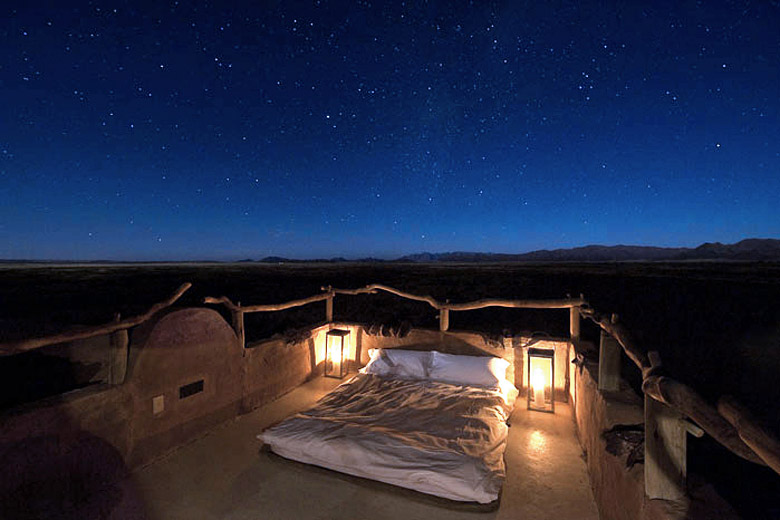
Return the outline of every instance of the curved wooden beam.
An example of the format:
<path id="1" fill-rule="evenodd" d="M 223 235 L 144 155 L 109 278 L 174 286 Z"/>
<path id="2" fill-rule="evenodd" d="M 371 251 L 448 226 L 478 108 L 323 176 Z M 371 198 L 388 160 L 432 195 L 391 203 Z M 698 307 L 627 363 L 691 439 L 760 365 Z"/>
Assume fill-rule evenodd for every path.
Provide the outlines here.
<path id="1" fill-rule="evenodd" d="M 12 342 L 0 343 L 0 356 L 5 356 L 17 354 L 53 344 L 64 343 L 111 333 L 136 326 L 146 321 L 159 311 L 170 306 L 178 300 L 192 285 L 188 282 L 181 285 L 169 298 L 154 305 L 144 314 L 118 321 L 114 321 L 101 325 L 74 329 L 58 334 Z"/>
<path id="2" fill-rule="evenodd" d="M 717 407 L 718 411 L 737 431 L 741 439 L 770 467 L 780 475 L 780 440 L 760 424 L 749 410 L 743 406 L 730 396 L 724 396 L 719 399 Z"/>
<path id="3" fill-rule="evenodd" d="M 436 309 L 440 309 L 444 306 L 431 296 L 422 296 L 413 294 L 380 284 L 370 284 L 365 287 L 364 290 L 369 291 L 374 291 L 379 290 L 391 293 L 404 298 L 428 303 L 431 306 Z"/>
<path id="4" fill-rule="evenodd" d="M 589 319 L 598 325 L 606 332 L 616 339 L 621 346 L 628 357 L 640 369 L 644 378 L 645 373 L 653 368 L 646 353 L 636 345 L 630 332 L 618 321 L 616 316 L 609 317 L 599 313 L 587 306 L 580 307 L 580 314 L 585 318 Z"/>
<path id="5" fill-rule="evenodd" d="M 643 391 L 658 401 L 666 404 L 689 418 L 722 445 L 740 457 L 760 465 L 766 465 L 763 459 L 755 453 L 753 449 L 741 439 L 737 430 L 694 390 L 686 385 L 668 377 L 652 375 L 643 381 Z"/>
<path id="6" fill-rule="evenodd" d="M 580 298 L 576 299 L 566 298 L 568 299 L 532 300 L 516 300 L 494 299 L 486 299 L 456 304 L 447 304 L 443 306 L 453 311 L 462 311 L 480 309 L 490 307 L 521 308 L 546 309 L 565 309 L 579 307 L 585 304 L 585 300 Z"/>
<path id="7" fill-rule="evenodd" d="M 333 294 L 355 295 L 366 294 L 376 294 L 376 290 L 366 288 L 350 289 L 335 289 L 329 286 L 322 286 L 320 290 L 329 292 Z"/>
<path id="8" fill-rule="evenodd" d="M 404 298 L 427 303 L 437 310 L 446 309 L 453 311 L 462 311 L 473 310 L 491 307 L 547 309 L 560 309 L 580 307 L 587 304 L 583 297 L 574 298 L 543 300 L 519 300 L 497 299 L 485 299 L 461 303 L 441 302 L 430 296 L 414 294 L 381 284 L 372 284 L 360 289 L 335 289 L 324 286 L 320 290 L 341 294 L 355 295 L 362 294 L 373 294 L 379 291 L 384 291 Z"/>
<path id="9" fill-rule="evenodd" d="M 232 311 L 238 311 L 241 309 L 232 302 L 229 298 L 225 296 L 217 297 L 208 297 L 204 297 L 203 302 L 205 304 L 213 304 L 217 305 L 219 304 L 223 305 L 227 308 Z"/>
<path id="10" fill-rule="evenodd" d="M 301 306 L 316 302 L 326 300 L 329 296 L 329 292 L 324 294 L 316 295 L 310 297 L 278 304 L 266 304 L 246 306 L 240 306 L 236 305 L 228 298 L 224 296 L 218 298 L 212 297 L 205 297 L 203 301 L 207 304 L 222 304 L 232 311 L 239 311 L 245 313 L 279 311 Z"/>

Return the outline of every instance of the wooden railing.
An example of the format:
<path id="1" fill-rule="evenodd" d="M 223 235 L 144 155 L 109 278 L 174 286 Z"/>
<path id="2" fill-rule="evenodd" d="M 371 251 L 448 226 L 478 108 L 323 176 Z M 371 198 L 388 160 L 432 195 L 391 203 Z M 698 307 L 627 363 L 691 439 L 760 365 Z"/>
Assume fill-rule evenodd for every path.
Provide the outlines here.
<path id="1" fill-rule="evenodd" d="M 188 282 L 183 284 L 168 298 L 151 306 L 145 313 L 133 317 L 122 319 L 117 312 L 112 322 L 90 327 L 80 327 L 57 334 L 17 341 L 0 343 L 0 357 L 17 354 L 56 344 L 65 343 L 101 336 L 108 335 L 110 339 L 110 348 L 108 355 L 106 383 L 115 385 L 123 383 L 126 375 L 129 343 L 128 330 L 148 320 L 162 310 L 174 304 L 192 285 Z"/>
<path id="2" fill-rule="evenodd" d="M 280 311 L 321 301 L 326 301 L 325 321 L 333 322 L 333 311 L 334 299 L 337 294 L 348 295 L 375 294 L 379 291 L 387 292 L 406 299 L 428 303 L 433 308 L 439 310 L 439 326 L 441 331 L 447 331 L 449 327 L 449 311 L 465 311 L 493 307 L 543 309 L 570 309 L 570 331 L 573 342 L 579 340 L 579 323 L 580 315 L 578 309 L 586 303 L 582 295 L 578 298 L 531 300 L 485 299 L 456 304 L 451 303 L 447 299 L 444 303 L 426 295 L 418 295 L 380 284 L 371 284 L 362 288 L 354 289 L 339 289 L 328 286 L 321 286 L 322 294 L 278 304 L 266 304 L 246 306 L 235 304 L 226 296 L 204 298 L 204 304 L 222 304 L 231 312 L 234 329 L 242 345 L 245 345 L 244 317 L 245 313 Z"/>
<path id="3" fill-rule="evenodd" d="M 125 331 L 148 320 L 158 312 L 172 305 L 193 285 L 189 282 L 183 284 L 167 299 L 152 305 L 147 312 L 130 318 L 122 319 L 116 313 L 114 321 L 104 324 L 95 326 L 75 328 L 58 334 L 9 342 L 0 343 L 0 356 L 12 355 L 59 343 L 64 343 L 98 336 L 111 334 L 120 331 Z"/>
<path id="4" fill-rule="evenodd" d="M 599 388 L 603 390 L 616 390 L 620 375 L 620 348 L 642 373 L 642 389 L 645 395 L 645 492 L 650 498 L 677 499 L 685 495 L 686 460 L 685 437 L 688 432 L 699 437 L 705 432 L 735 454 L 754 463 L 768 466 L 780 475 L 780 440 L 755 420 L 750 412 L 729 396 L 721 397 L 716 408 L 703 399 L 694 389 L 665 375 L 660 356 L 656 351 L 645 352 L 615 314 L 608 316 L 599 313 L 584 304 L 580 309 L 581 315 L 599 325 L 602 330 L 599 360 Z M 687 423 L 688 418 L 696 424 Z"/>

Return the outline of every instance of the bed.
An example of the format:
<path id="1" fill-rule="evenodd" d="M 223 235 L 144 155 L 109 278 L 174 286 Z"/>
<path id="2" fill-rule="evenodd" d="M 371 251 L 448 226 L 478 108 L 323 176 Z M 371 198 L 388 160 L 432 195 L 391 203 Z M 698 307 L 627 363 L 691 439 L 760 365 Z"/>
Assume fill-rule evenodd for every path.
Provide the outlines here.
<path id="1" fill-rule="evenodd" d="M 370 361 L 357 375 L 321 399 L 312 409 L 295 415 L 268 429 L 258 436 L 273 452 L 286 458 L 382 482 L 457 501 L 487 504 L 497 501 L 505 476 L 503 457 L 507 436 L 507 423 L 518 390 L 505 377 L 508 361 L 494 357 L 459 356 L 433 351 L 417 351 L 394 349 L 370 350 Z"/>

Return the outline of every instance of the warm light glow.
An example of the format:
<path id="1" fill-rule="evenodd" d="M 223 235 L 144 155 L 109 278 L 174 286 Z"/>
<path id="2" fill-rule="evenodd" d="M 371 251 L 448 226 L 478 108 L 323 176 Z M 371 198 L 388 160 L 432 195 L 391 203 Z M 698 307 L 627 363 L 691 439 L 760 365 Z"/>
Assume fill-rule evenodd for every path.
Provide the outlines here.
<path id="1" fill-rule="evenodd" d="M 546 436 L 541 431 L 533 430 L 528 438 L 529 449 L 532 453 L 537 454 L 542 454 L 546 453 L 548 449 Z"/>
<path id="2" fill-rule="evenodd" d="M 532 388 L 534 402 L 541 405 L 544 401 L 545 375 L 541 368 L 536 368 L 534 371 L 531 384 Z"/>
<path id="3" fill-rule="evenodd" d="M 348 369 L 349 354 L 351 350 L 350 329 L 331 329 L 326 333 L 325 356 L 325 366 L 324 375 L 332 377 L 341 378 L 345 376 Z"/>
<path id="4" fill-rule="evenodd" d="M 554 351 L 550 349 L 539 349 L 531 348 L 528 352 L 528 403 L 529 409 L 550 412 L 554 412 L 554 372 Z"/>
<path id="5" fill-rule="evenodd" d="M 342 343 L 341 339 L 329 336 L 330 342 L 327 350 L 328 354 L 327 362 L 329 365 L 328 372 L 335 373 L 341 373 L 342 351 Z"/>
<path id="6" fill-rule="evenodd" d="M 533 389 L 544 389 L 545 383 L 545 377 L 544 373 L 542 369 L 537 367 L 534 371 L 532 378 L 531 385 Z"/>

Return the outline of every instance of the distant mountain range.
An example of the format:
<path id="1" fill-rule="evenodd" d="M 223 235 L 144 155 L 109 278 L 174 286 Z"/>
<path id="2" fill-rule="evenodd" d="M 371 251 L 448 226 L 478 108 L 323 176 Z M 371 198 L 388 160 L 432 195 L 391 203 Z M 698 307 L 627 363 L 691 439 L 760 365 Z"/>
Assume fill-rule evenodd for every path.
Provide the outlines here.
<path id="1" fill-rule="evenodd" d="M 521 262 L 609 262 L 634 261 L 780 261 L 780 239 L 746 239 L 733 244 L 705 243 L 695 248 L 668 248 L 662 247 L 617 245 L 613 246 L 592 245 L 567 249 L 541 250 L 519 254 L 470 252 L 421 253 L 403 256 L 390 262 L 425 263 L 447 262 L 460 263 Z M 267 257 L 258 261 L 266 263 L 289 263 L 304 262 L 280 257 Z M 305 262 L 326 262 L 334 263 L 348 261 L 343 258 L 305 260 Z M 356 262 L 388 262 L 373 258 L 350 260 Z"/>
<path id="2" fill-rule="evenodd" d="M 453 252 L 436 254 L 426 253 L 405 256 L 397 260 L 407 262 L 604 262 L 627 261 L 670 261 L 703 260 L 742 261 L 780 261 L 780 240 L 772 239 L 746 239 L 734 244 L 705 243 L 695 248 L 671 248 L 644 246 L 630 246 L 622 245 L 610 246 L 592 245 L 567 249 L 541 250 L 519 254 Z"/>
<path id="3" fill-rule="evenodd" d="M 392 260 L 374 258 L 348 259 L 342 257 L 313 259 L 293 259 L 277 256 L 271 256 L 256 260 L 249 258 L 238 261 L 242 263 L 341 263 L 347 262 L 358 263 L 446 263 L 545 262 L 588 262 L 661 261 L 761 261 L 780 262 L 780 240 L 750 238 L 733 244 L 705 243 L 695 248 L 672 248 L 645 246 L 633 246 L 619 245 L 613 246 L 591 245 L 568 249 L 540 250 L 518 254 L 470 252 L 423 253 L 408 255 Z M 88 264 L 181 263 L 181 261 L 163 262 L 142 262 L 102 260 L 86 261 L 20 260 L 0 260 L 0 264 L 25 263 L 45 264 L 50 263 L 79 264 Z M 184 263 L 213 263 L 218 264 L 223 262 L 206 260 L 207 261 L 188 261 Z"/>

